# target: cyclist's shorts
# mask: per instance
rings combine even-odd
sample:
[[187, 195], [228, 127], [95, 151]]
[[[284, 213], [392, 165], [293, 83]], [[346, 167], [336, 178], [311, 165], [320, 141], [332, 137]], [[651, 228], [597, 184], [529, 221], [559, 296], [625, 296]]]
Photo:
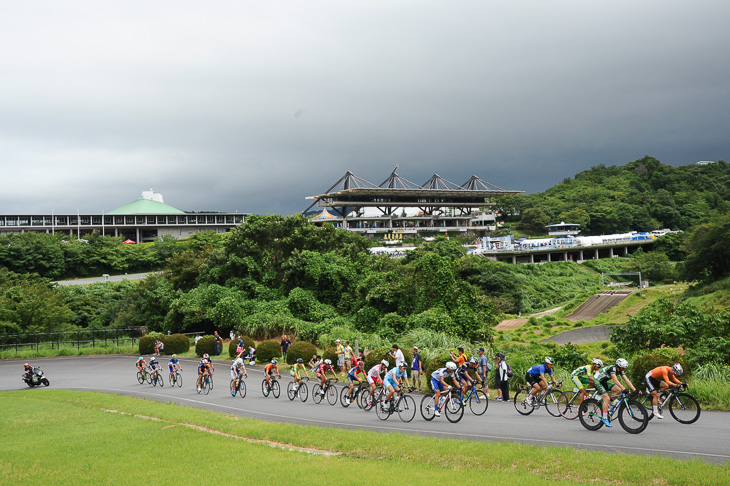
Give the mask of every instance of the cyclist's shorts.
[[525, 378], [527, 383], [531, 385], [539, 384], [540, 380], [539, 374], [538, 376], [534, 376], [529, 373], [527, 373]]
[[653, 378], [651, 375], [651, 371], [645, 375], [645, 382], [647, 389], [648, 392], [650, 393], [654, 391], [659, 389], [661, 381]]
[[267, 374], [270, 376], [272, 376], [276, 373], [275, 368], [274, 370], [273, 368], [269, 370]]
[[369, 375], [367, 377], [368, 382], [370, 385], [374, 384], [379, 385], [383, 382], [382, 381], [379, 377], [375, 377], [375, 378]]
[[350, 383], [352, 383], [357, 380], [356, 376], [354, 374], [348, 373], [348, 378]]
[[395, 388], [399, 385], [393, 381], [389, 379], [385, 379], [387, 380], [384, 380], [384, 386], [387, 387], [391, 386], [394, 388]]
[[237, 378], [240, 373], [235, 369], [237, 368], [232, 367], [231, 370], [231, 376], [233, 379]]
[[609, 393], [612, 388], [613, 388], [614, 384], [609, 378], [604, 380], [594, 380], [594, 385], [597, 393], [601, 395]]
[[172, 373], [174, 372], [174, 365], [168, 365], [169, 372]]
[[298, 377], [294, 369], [292, 368], [290, 371], [291, 376], [295, 378], [296, 380]]
[[590, 381], [589, 382], [589, 377], [583, 376], [573, 376], [572, 379], [573, 383], [577, 386], [577, 388], [581, 390], [585, 387], [589, 385]]
[[436, 379], [432, 377], [431, 380], [431, 384], [434, 391], [439, 390], [444, 390], [444, 386], [441, 382], [440, 380], [436, 380]]

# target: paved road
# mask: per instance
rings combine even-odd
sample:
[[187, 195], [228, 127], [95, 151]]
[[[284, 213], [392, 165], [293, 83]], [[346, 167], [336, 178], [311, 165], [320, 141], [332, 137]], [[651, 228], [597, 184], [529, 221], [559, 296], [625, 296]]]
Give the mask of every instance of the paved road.
[[146, 273], [118, 275], [106, 277], [95, 277], [60, 281], [56, 282], [57, 285], [62, 286], [87, 285], [95, 283], [112, 282], [118, 282], [124, 280], [137, 280], [145, 278], [152, 273]]
[[[364, 413], [354, 405], [346, 410], [339, 405], [314, 404], [310, 398], [306, 403], [290, 402], [284, 392], [279, 399], [264, 398], [261, 392], [262, 371], [259, 366], [249, 369], [248, 392], [245, 399], [231, 397], [225, 388], [230, 379], [228, 362], [217, 362], [216, 386], [209, 395], [197, 394], [194, 388], [196, 360], [183, 359], [185, 385], [181, 388], [155, 387], [136, 383], [135, 357], [126, 356], [90, 357], [35, 359], [32, 364], [44, 368], [53, 388], [101, 391], [146, 398], [166, 402], [173, 401], [184, 405], [275, 422], [283, 422], [311, 425], [364, 429], [382, 432], [395, 431], [416, 435], [456, 438], [490, 442], [509, 441], [541, 445], [567, 446], [580, 449], [653, 455], [664, 455], [682, 459], [698, 458], [711, 463], [730, 463], [730, 414], [723, 412], [703, 412], [699, 421], [692, 425], [681, 425], [669, 417], [663, 421], [653, 420], [644, 433], [637, 435], [626, 434], [617, 423], [613, 429], [604, 428], [596, 432], [587, 431], [577, 422], [549, 416], [543, 408], [526, 417], [519, 415], [511, 403], [491, 401], [487, 412], [481, 417], [473, 416], [468, 410], [460, 423], [451, 425], [443, 417], [427, 423], [418, 415], [411, 423], [403, 423], [395, 416], [384, 422], [379, 420], [374, 412]], [[29, 393], [43, 393], [45, 388], [29, 389], [20, 379], [23, 361], [3, 359], [0, 363], [0, 390], [25, 390]]]

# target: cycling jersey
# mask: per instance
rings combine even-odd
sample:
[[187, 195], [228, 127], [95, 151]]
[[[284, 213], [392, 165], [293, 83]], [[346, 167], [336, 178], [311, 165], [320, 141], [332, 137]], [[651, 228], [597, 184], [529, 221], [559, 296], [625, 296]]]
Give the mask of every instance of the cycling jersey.
[[348, 378], [351, 383], [357, 379], [356, 377], [357, 373], [364, 373], [364, 371], [360, 365], [357, 365], [349, 370], [348, 374]]
[[652, 378], [656, 380], [664, 381], [668, 384], [675, 384], [680, 385], [681, 383], [676, 377], [675, 375], [671, 375], [671, 379], [669, 373], [674, 369], [670, 366], [660, 366], [653, 369], [649, 372]]
[[530, 368], [527, 373], [535, 377], [539, 376], [541, 374], [545, 374], [552, 375], [553, 373], [552, 369], [547, 367], [545, 364], [539, 364], [541, 365], [536, 365]]
[[382, 364], [377, 364], [370, 369], [367, 374], [367, 379], [369, 384], [378, 384], [381, 380], [380, 375], [384, 367]]
[[617, 366], [612, 365], [601, 368], [596, 373], [595, 371], [594, 378], [595, 381], [601, 381], [610, 380], [613, 373], [617, 376], [625, 376], [625, 371], [620, 371], [619, 373]]
[[265, 368], [265, 374], [270, 375], [272, 375], [275, 370], [277, 374], [279, 374], [278, 365], [268, 364]]
[[468, 382], [469, 378], [466, 373], [469, 371], [469, 364], [465, 363], [457, 369], [454, 373], [454, 378], [458, 381], [467, 380]]
[[168, 364], [169, 371], [172, 372], [176, 369], [174, 368], [179, 365], [179, 361], [177, 358], [173, 358], [172, 360], [171, 358]]
[[398, 367], [394, 367], [394, 368], [387, 372], [384, 381], [387, 385], [394, 387], [398, 386], [396, 379], [405, 377], [407, 373], [405, 372], [400, 372]]
[[592, 364], [588, 364], [580, 367], [575, 370], [571, 373], [571, 377], [573, 382], [579, 389], [583, 389], [584, 385], [588, 385], [589, 384], [592, 371]]
[[149, 364], [149, 367], [154, 370], [158, 369], [160, 366], [160, 364], [156, 361], [154, 361]]
[[439, 381], [443, 378], [448, 378], [453, 377], [454, 373], [455, 372], [451, 371], [444, 367], [444, 368], [437, 369], [437, 370], [433, 372], [431, 376], [437, 380], [438, 381]]
[[293, 377], [297, 378], [299, 377], [301, 372], [304, 371], [306, 372], [306, 368], [304, 364], [296, 364], [291, 368], [290, 373]]
[[335, 368], [331, 365], [327, 365], [329, 364], [322, 363], [317, 369], [317, 376], [322, 375], [324, 376], [328, 370], [332, 370]]

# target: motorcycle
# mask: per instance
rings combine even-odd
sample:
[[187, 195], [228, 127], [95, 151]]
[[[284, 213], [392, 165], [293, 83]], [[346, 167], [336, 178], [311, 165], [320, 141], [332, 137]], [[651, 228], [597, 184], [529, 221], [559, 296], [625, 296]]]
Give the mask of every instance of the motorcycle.
[[50, 384], [49, 380], [44, 376], [44, 370], [38, 368], [34, 368], [30, 374], [23, 374], [21, 378], [29, 387], [40, 386], [41, 384], [45, 386], [49, 386]]

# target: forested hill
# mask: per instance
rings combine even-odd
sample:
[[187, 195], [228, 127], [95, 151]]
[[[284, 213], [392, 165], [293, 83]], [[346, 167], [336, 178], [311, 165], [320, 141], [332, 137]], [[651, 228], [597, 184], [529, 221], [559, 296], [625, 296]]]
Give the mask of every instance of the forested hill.
[[665, 228], [686, 231], [699, 224], [706, 223], [730, 212], [730, 165], [723, 161], [705, 165], [690, 165], [675, 167], [663, 164], [651, 157], [647, 156], [621, 166], [611, 166], [599, 165], [577, 174], [573, 179], [569, 178], [541, 193], [500, 198], [496, 203], [508, 218], [521, 219], [527, 226], [537, 229], [546, 225], [563, 221], [582, 225], [582, 234], [609, 234], [630, 231], [648, 231]]

